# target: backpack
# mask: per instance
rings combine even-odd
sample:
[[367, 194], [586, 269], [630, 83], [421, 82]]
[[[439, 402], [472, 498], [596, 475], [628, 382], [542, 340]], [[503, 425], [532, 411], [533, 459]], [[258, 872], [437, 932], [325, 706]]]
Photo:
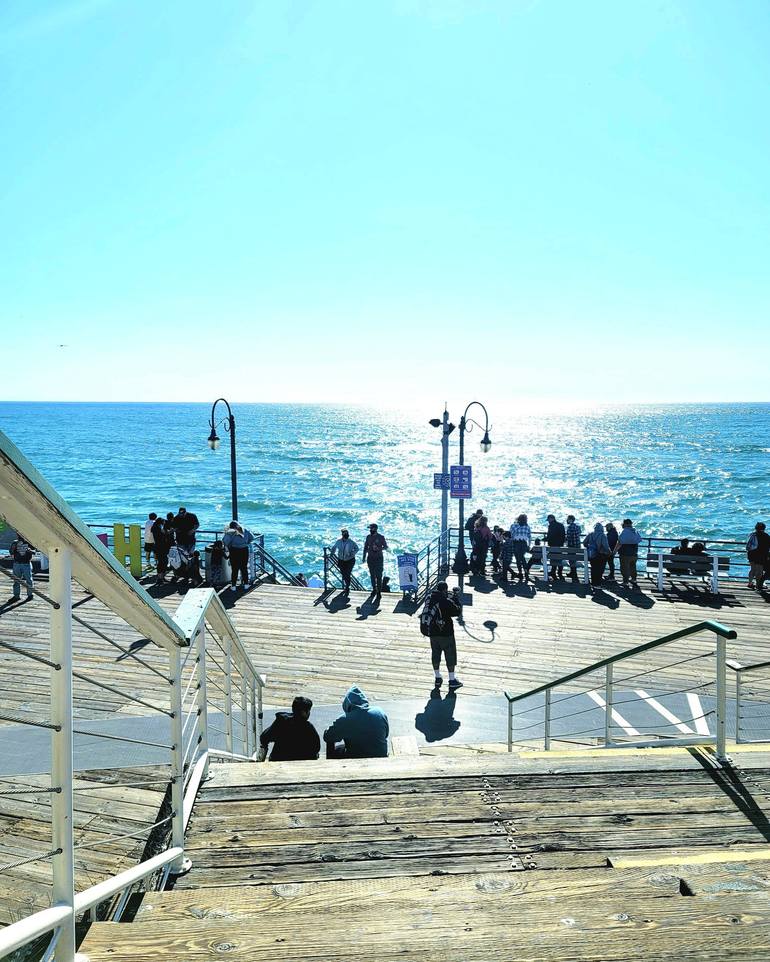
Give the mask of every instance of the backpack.
[[428, 636], [439, 633], [444, 627], [445, 623], [440, 606], [440, 602], [436, 595], [431, 595], [425, 604], [422, 612], [420, 616], [420, 630], [423, 635]]

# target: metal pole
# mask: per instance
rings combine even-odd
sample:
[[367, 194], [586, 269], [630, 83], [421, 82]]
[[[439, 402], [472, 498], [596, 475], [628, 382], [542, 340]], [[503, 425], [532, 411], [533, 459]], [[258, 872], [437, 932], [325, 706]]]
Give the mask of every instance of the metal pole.
[[611, 743], [611, 730], [613, 691], [613, 664], [608, 664], [606, 668], [605, 693], [605, 748]]
[[545, 691], [545, 706], [544, 729], [544, 748], [546, 751], [550, 750], [551, 734], [551, 694], [552, 690], [550, 688]]
[[513, 707], [513, 702], [509, 700], [508, 703], [508, 752], [511, 753], [513, 748], [513, 720], [514, 716]]
[[232, 520], [238, 520], [237, 472], [236, 465], [236, 428], [234, 416], [230, 413], [229, 418], [230, 440], [231, 476]]
[[262, 685], [258, 683], [257, 692], [257, 732], [259, 737], [261, 737], [263, 730], [263, 702]]
[[736, 678], [736, 703], [735, 726], [735, 739], [736, 743], [740, 743], [741, 739], [740, 735], [741, 731], [741, 709], [742, 687], [742, 673], [740, 669], [738, 669], [735, 674]]
[[[442, 421], [442, 475], [446, 476], [449, 472], [449, 441], [448, 422], [449, 418], [448, 411], [445, 405]], [[449, 492], [446, 487], [442, 487], [441, 494], [441, 532], [447, 531], [448, 526], [448, 510]], [[448, 547], [444, 552], [440, 554], [441, 565], [446, 568], [448, 565]]]
[[[464, 498], [458, 498], [459, 520], [459, 542], [458, 559], [459, 563], [458, 567], [462, 567], [462, 562], [465, 557], [464, 532]], [[459, 466], [464, 465], [464, 438], [466, 422], [464, 414], [460, 421], [459, 428]], [[458, 585], [460, 597], [462, 600], [463, 588], [463, 574], [460, 570], [458, 573]]]
[[249, 755], [249, 729], [248, 722], [247, 683], [246, 676], [242, 666], [239, 663], [239, 670], [241, 674], [241, 732], [242, 744], [241, 753], [247, 756]]
[[260, 744], [257, 729], [257, 706], [256, 681], [252, 673], [250, 684], [251, 694], [251, 711], [252, 715], [251, 720], [252, 735], [254, 744], [255, 754], [258, 755], [260, 748]]
[[726, 731], [725, 727], [726, 715], [726, 639], [718, 635], [716, 646], [716, 698], [717, 702], [716, 711], [716, 755], [718, 760], [722, 761], [727, 759], [725, 751]]
[[[171, 723], [171, 738], [172, 742], [171, 759], [172, 776], [171, 793], [172, 821], [172, 846], [184, 848], [184, 743], [182, 701], [182, 678], [180, 649], [176, 646], [169, 654], [169, 676], [172, 680], [171, 685], [170, 706], [172, 714]], [[189, 868], [189, 863], [185, 863], [184, 855], [180, 855], [171, 865], [170, 871], [174, 874], [180, 874]]]
[[[198, 650], [197, 662], [198, 678], [197, 705], [198, 713], [197, 727], [200, 738], [199, 748], [202, 753], [207, 753], [209, 749], [207, 715], [208, 708], [206, 674], [207, 670], [206, 659], [206, 625], [202, 623], [195, 642]], [[206, 761], [203, 775], [204, 779], [208, 774], [208, 761]]]
[[226, 710], [226, 751], [233, 754], [233, 727], [232, 716], [233, 708], [232, 685], [232, 640], [228, 635], [226, 647], [226, 676], [225, 680], [226, 698], [225, 704]]
[[53, 857], [52, 904], [71, 907], [71, 915], [61, 924], [54, 957], [57, 962], [72, 962], [75, 958], [73, 799], [72, 651], [71, 584], [71, 553], [69, 549], [56, 547], [48, 549], [49, 561], [49, 589], [52, 598], [60, 607], [51, 609], [50, 636], [50, 660], [61, 666], [59, 670], [51, 669], [51, 722], [59, 728], [51, 732], [52, 767], [51, 772], [51, 785], [59, 790], [51, 794], [52, 848], [61, 852]]

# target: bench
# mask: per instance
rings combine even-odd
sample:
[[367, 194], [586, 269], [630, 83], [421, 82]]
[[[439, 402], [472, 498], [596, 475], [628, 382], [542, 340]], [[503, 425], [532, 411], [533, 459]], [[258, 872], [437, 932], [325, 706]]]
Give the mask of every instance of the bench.
[[695, 555], [674, 554], [662, 552], [650, 552], [647, 556], [647, 574], [656, 579], [658, 590], [662, 591], [664, 587], [664, 577], [668, 575], [673, 578], [705, 582], [712, 593], [719, 594], [719, 575], [726, 577], [729, 572], [730, 558], [699, 554]]
[[582, 566], [582, 580], [585, 585], [590, 584], [590, 566], [587, 548], [552, 547], [542, 544], [542, 564], [544, 576], [544, 580], [548, 581], [550, 568], [569, 565]]

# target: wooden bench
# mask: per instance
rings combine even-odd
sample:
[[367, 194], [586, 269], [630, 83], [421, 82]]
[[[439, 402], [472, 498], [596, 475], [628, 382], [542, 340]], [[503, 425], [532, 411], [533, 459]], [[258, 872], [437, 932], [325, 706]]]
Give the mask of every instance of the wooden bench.
[[719, 594], [719, 578], [729, 573], [730, 561], [729, 557], [719, 557], [706, 554], [686, 555], [661, 552], [650, 552], [647, 556], [647, 574], [656, 579], [658, 590], [664, 590], [664, 577], [668, 575], [673, 578], [705, 582], [712, 593]]
[[582, 566], [582, 582], [587, 586], [590, 582], [590, 566], [587, 549], [583, 547], [578, 548], [566, 547], [550, 547], [542, 544], [542, 564], [544, 576], [544, 580], [548, 580], [550, 568], [567, 565]]

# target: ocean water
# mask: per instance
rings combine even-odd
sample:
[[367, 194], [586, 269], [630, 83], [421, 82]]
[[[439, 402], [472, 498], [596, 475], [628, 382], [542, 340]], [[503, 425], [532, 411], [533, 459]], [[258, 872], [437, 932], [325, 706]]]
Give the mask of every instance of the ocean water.
[[[466, 436], [466, 460], [475, 470], [473, 508], [482, 507], [492, 523], [509, 524], [518, 513], [526, 511], [533, 527], [541, 527], [549, 511], [561, 517], [573, 512], [584, 527], [630, 515], [644, 535], [743, 540], [758, 519], [770, 520], [770, 404], [596, 406], [561, 412], [491, 413], [493, 449], [482, 455], [478, 428]], [[439, 493], [432, 489], [432, 473], [440, 469], [440, 432], [426, 423], [443, 409], [411, 411], [287, 404], [236, 404], [240, 520], [265, 535], [267, 548], [294, 570], [320, 570], [323, 545], [335, 540], [344, 524], [361, 544], [369, 522], [377, 521], [394, 550], [416, 549], [439, 532]], [[164, 514], [182, 504], [196, 513], [203, 528], [223, 527], [230, 519], [229, 440], [220, 427], [223, 444], [216, 453], [207, 448], [209, 404], [0, 403], [0, 427], [87, 522], [142, 522], [151, 509]], [[457, 430], [451, 435], [450, 463], [457, 463]], [[457, 502], [450, 502], [450, 523], [457, 523]], [[449, 411], [456, 424], [461, 412]]]

